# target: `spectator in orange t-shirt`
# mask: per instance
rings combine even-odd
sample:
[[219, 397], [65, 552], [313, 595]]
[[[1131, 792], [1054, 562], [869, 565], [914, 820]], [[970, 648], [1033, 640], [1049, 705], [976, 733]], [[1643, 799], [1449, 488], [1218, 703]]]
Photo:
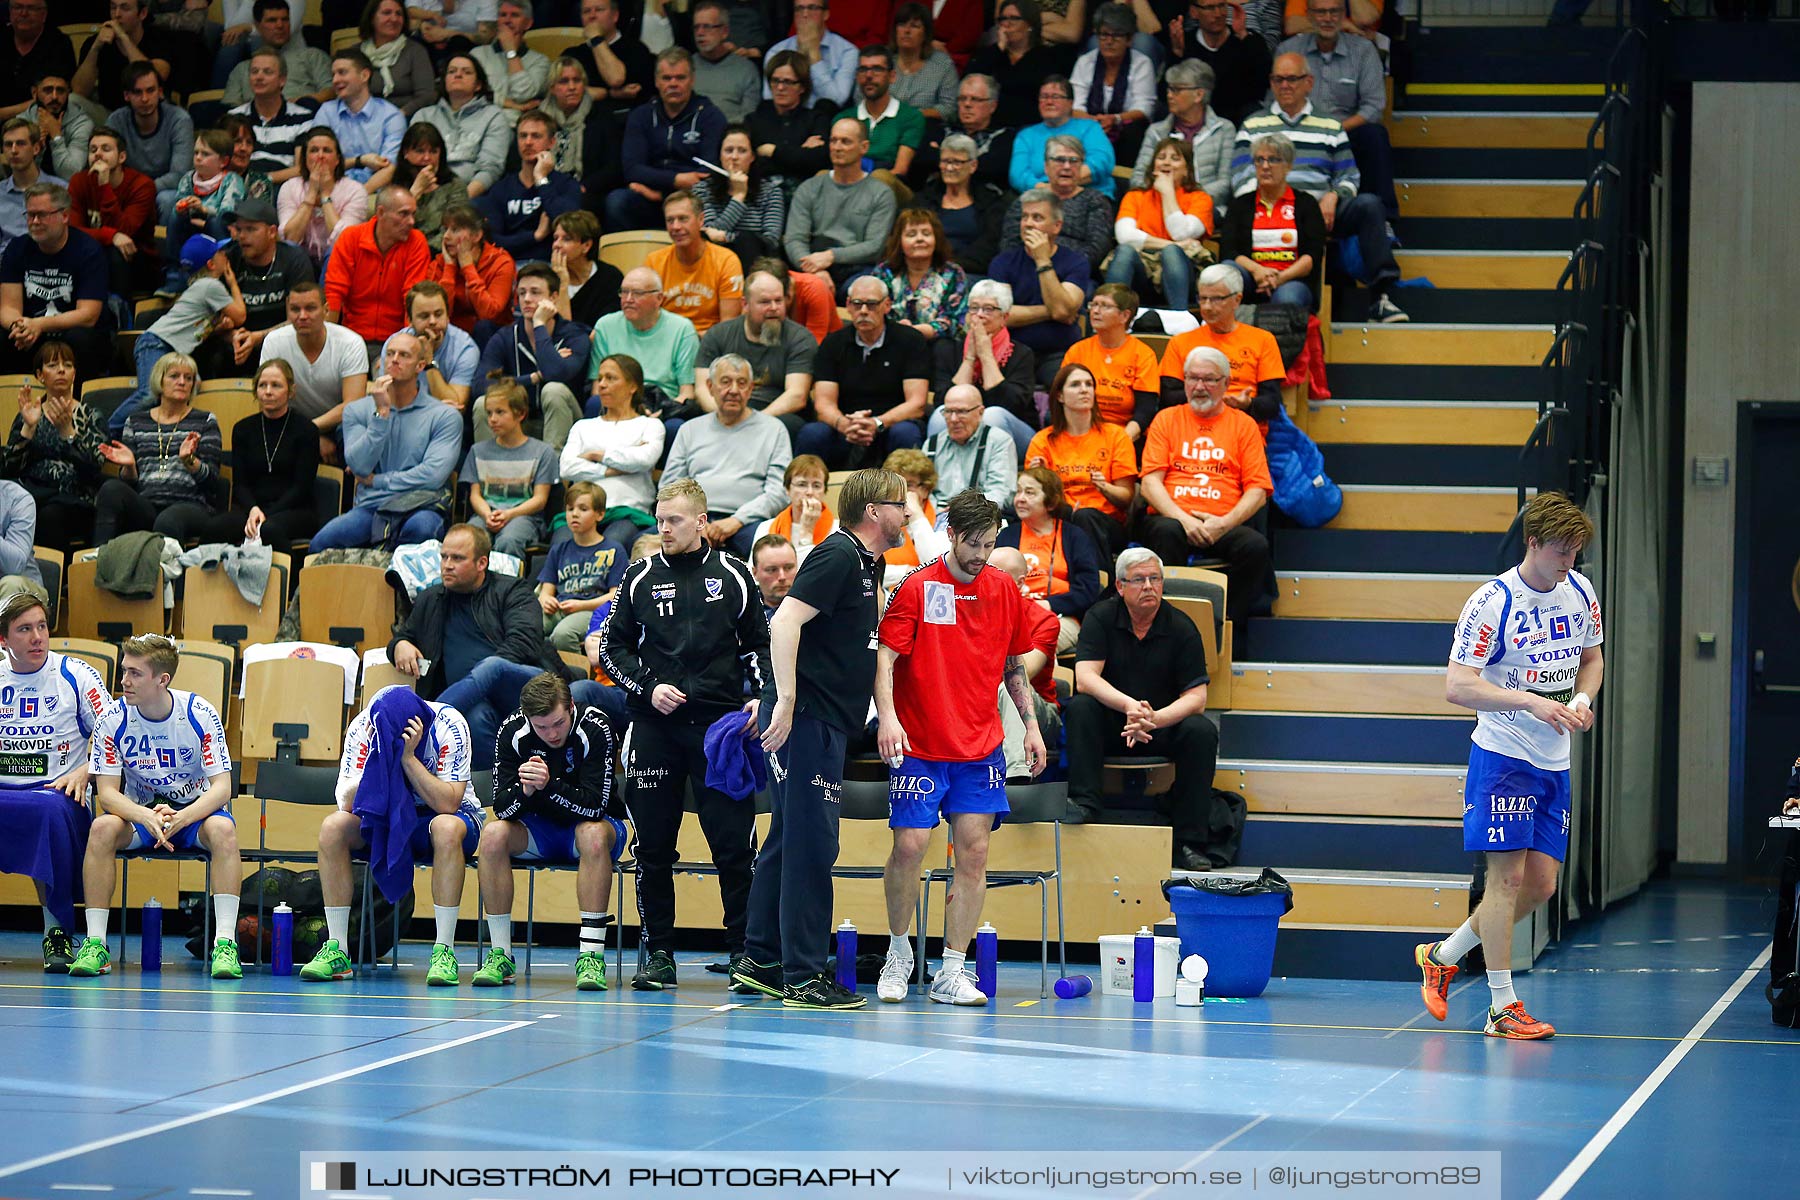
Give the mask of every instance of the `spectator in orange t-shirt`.
[[1064, 364], [1077, 363], [1091, 371], [1097, 387], [1095, 420], [1121, 427], [1130, 443], [1139, 443], [1160, 405], [1158, 357], [1149, 345], [1128, 332], [1139, 308], [1139, 295], [1124, 285], [1108, 283], [1097, 288], [1087, 308], [1093, 335], [1078, 342], [1065, 353]]
[[1213, 231], [1213, 203], [1209, 194], [1195, 183], [1190, 142], [1171, 136], [1158, 144], [1151, 162], [1149, 186], [1129, 192], [1120, 200], [1113, 233], [1119, 244], [1104, 266], [1105, 280], [1137, 288], [1152, 287], [1160, 289], [1166, 309], [1187, 309], [1195, 269], [1207, 265], [1212, 257], [1201, 241]]
[[766, 270], [780, 278], [786, 277], [789, 284], [787, 295], [789, 319], [805, 327], [818, 341], [823, 342], [825, 336], [843, 326], [831, 288], [815, 276], [795, 270], [789, 270], [784, 261], [778, 258], [764, 258], [753, 264], [751, 274]]
[[1065, 362], [1049, 393], [1050, 426], [1034, 435], [1026, 454], [1026, 467], [1048, 468], [1060, 479], [1064, 498], [1073, 510], [1072, 521], [1089, 533], [1102, 554], [1111, 559], [1126, 546], [1125, 522], [1136, 493], [1137, 475], [1136, 453], [1121, 427], [1096, 418], [1096, 375], [1082, 363]]
[[1048, 467], [1030, 467], [1020, 474], [1013, 508], [1017, 518], [999, 536], [999, 545], [1019, 548], [1026, 556], [1028, 571], [1023, 592], [1029, 599], [1057, 614], [1060, 624], [1058, 651], [1073, 650], [1084, 613], [1100, 596], [1101, 560], [1096, 545], [1083, 529], [1070, 519], [1059, 476]]
[[1262, 440], [1250, 418], [1225, 402], [1230, 366], [1221, 350], [1201, 345], [1188, 353], [1183, 378], [1188, 403], [1159, 412], [1147, 436], [1142, 463], [1143, 492], [1150, 506], [1140, 530], [1141, 541], [1168, 565], [1184, 565], [1194, 553], [1224, 561], [1229, 581], [1228, 618], [1241, 620], [1267, 604], [1270, 549], [1266, 536], [1246, 524], [1265, 504], [1273, 488]]
[[672, 244], [647, 256], [644, 265], [657, 272], [664, 282], [662, 308], [690, 319], [697, 334], [703, 334], [714, 325], [742, 314], [744, 303], [742, 263], [734, 252], [703, 237], [702, 207], [691, 191], [677, 190], [663, 201], [664, 223]]
[[1230, 406], [1245, 411], [1264, 430], [1282, 403], [1281, 388], [1286, 375], [1278, 346], [1270, 332], [1237, 321], [1236, 314], [1243, 287], [1242, 273], [1232, 264], [1216, 264], [1201, 272], [1198, 301], [1204, 321], [1199, 328], [1172, 338], [1161, 359], [1161, 395], [1164, 406], [1179, 405], [1189, 394], [1183, 380], [1184, 368], [1192, 349], [1209, 346], [1224, 354], [1231, 368], [1226, 400]]

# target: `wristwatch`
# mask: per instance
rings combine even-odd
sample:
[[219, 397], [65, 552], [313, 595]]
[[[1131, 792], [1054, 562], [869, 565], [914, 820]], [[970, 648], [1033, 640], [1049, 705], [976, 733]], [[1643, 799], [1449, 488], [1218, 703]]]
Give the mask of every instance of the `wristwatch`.
[[878, 433], [885, 432], [886, 426], [882, 419], [877, 417], [873, 420]]
[[519, 52], [516, 50], [508, 50], [504, 52], [504, 57], [508, 60], [516, 60], [519, 56]]

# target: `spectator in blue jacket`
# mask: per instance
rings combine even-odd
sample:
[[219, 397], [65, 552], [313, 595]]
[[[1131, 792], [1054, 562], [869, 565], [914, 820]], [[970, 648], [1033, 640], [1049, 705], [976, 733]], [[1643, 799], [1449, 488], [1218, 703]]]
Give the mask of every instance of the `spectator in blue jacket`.
[[555, 169], [555, 128], [550, 116], [534, 111], [521, 114], [515, 136], [521, 167], [517, 173], [504, 175], [473, 203], [487, 218], [490, 239], [520, 262], [533, 260], [547, 261], [551, 254], [552, 218], [582, 207], [581, 185], [575, 177]]
[[1020, 193], [1048, 181], [1044, 159], [1046, 146], [1050, 138], [1057, 135], [1069, 135], [1079, 139], [1087, 153], [1079, 182], [1109, 198], [1114, 196], [1114, 150], [1101, 125], [1090, 118], [1074, 116], [1074, 92], [1070, 80], [1065, 76], [1053, 75], [1045, 78], [1039, 86], [1038, 101], [1041, 123], [1020, 129], [1014, 141], [1008, 179], [1013, 190]]
[[557, 301], [562, 284], [554, 270], [543, 262], [531, 262], [520, 268], [516, 285], [517, 312], [511, 325], [495, 332], [483, 350], [477, 372], [473, 418], [477, 441], [493, 436], [487, 431], [484, 398], [490, 380], [496, 376], [515, 379], [526, 391], [530, 406], [529, 419], [541, 421], [542, 440], [560, 451], [567, 442], [570, 428], [582, 415], [576, 396], [577, 383], [584, 378], [593, 330], [581, 323], [558, 318]]
[[695, 159], [716, 162], [728, 119], [709, 99], [694, 93], [691, 55], [677, 46], [658, 55], [656, 70], [657, 99], [635, 108], [626, 120], [621, 152], [626, 187], [609, 192], [604, 203], [604, 226], [608, 231], [660, 228], [662, 224], [661, 200], [673, 190], [694, 188], [707, 174]]

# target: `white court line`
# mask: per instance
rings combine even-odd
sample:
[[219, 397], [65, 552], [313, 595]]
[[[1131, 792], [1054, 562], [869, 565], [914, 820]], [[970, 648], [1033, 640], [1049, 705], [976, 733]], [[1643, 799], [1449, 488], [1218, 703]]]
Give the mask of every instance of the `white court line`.
[[300, 1018], [314, 1022], [324, 1019], [347, 1019], [407, 1021], [428, 1025], [468, 1023], [504, 1024], [503, 1018], [437, 1017], [425, 1014], [406, 1015], [342, 1013], [282, 1012], [217, 1009], [147, 1009], [141, 1006], [121, 1006], [0, 1004], [0, 1010], [54, 1011], [62, 1013], [111, 1012], [116, 1013], [261, 1017], [282, 1018]]
[[1709, 1009], [1568, 1165], [1540, 1195], [1537, 1200], [1562, 1200], [1710, 1028], [1769, 962], [1774, 948], [1772, 944], [1765, 948], [1736, 981]]
[[253, 1196], [254, 1192], [249, 1190], [202, 1188], [189, 1188], [189, 1194], [199, 1196], [211, 1196], [242, 1197]]
[[115, 1190], [114, 1185], [95, 1185], [58, 1183], [51, 1185], [51, 1190], [60, 1191], [109, 1193]]
[[[1262, 1113], [1224, 1138], [1218, 1141], [1175, 1169], [1173, 1173], [1181, 1173], [1191, 1169], [1230, 1143], [1268, 1119], [1271, 1114]], [[1156, 1185], [1134, 1196], [1130, 1200], [1142, 1200], [1162, 1190], [1163, 1185]]]
[[0, 1179], [41, 1167], [236, 1112], [387, 1067], [529, 1026], [533, 1021], [519, 1020], [494, 1028], [418, 1049], [248, 1098], [149, 1126], [142, 1129], [89, 1142], [0, 1168]]

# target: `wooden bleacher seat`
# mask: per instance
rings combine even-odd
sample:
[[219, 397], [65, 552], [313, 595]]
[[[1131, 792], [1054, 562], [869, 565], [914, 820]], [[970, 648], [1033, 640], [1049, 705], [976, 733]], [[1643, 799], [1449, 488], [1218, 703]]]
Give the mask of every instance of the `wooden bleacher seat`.
[[372, 566], [333, 563], [304, 565], [299, 573], [300, 633], [302, 640], [353, 647], [360, 654], [374, 646], [387, 646], [395, 619], [395, 595], [384, 571]]
[[334, 54], [343, 49], [357, 45], [361, 39], [360, 30], [354, 27], [333, 30], [329, 37], [330, 53]]
[[844, 484], [854, 472], [848, 471], [835, 471], [829, 473], [824, 500], [825, 505], [834, 513], [839, 512], [839, 497]]
[[618, 269], [622, 275], [642, 265], [649, 254], [655, 250], [671, 244], [667, 233], [661, 230], [629, 230], [602, 235], [598, 257]]
[[248, 664], [244, 670], [244, 698], [241, 748], [245, 759], [273, 759], [282, 734], [277, 725], [304, 725], [306, 730], [298, 739], [302, 760], [335, 761], [342, 754], [345, 719], [343, 700], [344, 673], [336, 664], [308, 658], [282, 658]]
[[98, 549], [78, 551], [68, 569], [68, 616], [66, 627], [70, 636], [117, 643], [137, 633], [168, 632], [168, 613], [162, 602], [160, 577], [157, 595], [143, 599], [128, 599], [99, 589], [96, 583]]
[[553, 60], [574, 48], [586, 43], [586, 33], [582, 28], [569, 26], [548, 26], [526, 30], [524, 40], [528, 49], [535, 50]]
[[102, 679], [109, 691], [115, 691], [117, 686], [119, 651], [117, 647], [108, 643], [86, 638], [58, 637], [50, 640], [49, 649], [67, 656], [80, 659], [92, 666], [101, 674]]
[[184, 586], [182, 632], [188, 636], [238, 646], [275, 641], [290, 589], [291, 557], [284, 552], [272, 552], [269, 578], [261, 605], [250, 605], [224, 568], [192, 568], [184, 573]]
[[1104, 761], [1102, 777], [1102, 791], [1104, 795], [1113, 796], [1133, 794], [1152, 796], [1164, 794], [1172, 788], [1175, 780], [1175, 765], [1172, 760], [1158, 756], [1109, 756]]
[[172, 686], [198, 695], [212, 705], [223, 721], [228, 722], [231, 710], [232, 686], [236, 663], [236, 648], [221, 643], [193, 640], [178, 640], [177, 646], [181, 656]]
[[146, 330], [173, 306], [170, 300], [160, 297], [150, 297], [136, 301], [133, 307], [133, 328], [140, 331]]
[[111, 415], [137, 388], [137, 379], [133, 376], [107, 376], [87, 379], [81, 383], [79, 394], [80, 401], [88, 406], [103, 424]]
[[405, 674], [388, 662], [364, 664], [359, 694], [359, 706], [364, 707], [385, 687], [398, 685], [416, 691], [417, 677]]
[[34, 376], [25, 374], [0, 375], [0, 437], [8, 437], [19, 411], [18, 398], [21, 387], [28, 387], [41, 396], [43, 389]]
[[239, 421], [258, 412], [259, 406], [255, 398], [252, 381], [227, 379], [202, 382], [194, 403], [196, 407], [213, 413], [220, 425], [223, 450], [229, 453], [232, 448], [232, 429]]

